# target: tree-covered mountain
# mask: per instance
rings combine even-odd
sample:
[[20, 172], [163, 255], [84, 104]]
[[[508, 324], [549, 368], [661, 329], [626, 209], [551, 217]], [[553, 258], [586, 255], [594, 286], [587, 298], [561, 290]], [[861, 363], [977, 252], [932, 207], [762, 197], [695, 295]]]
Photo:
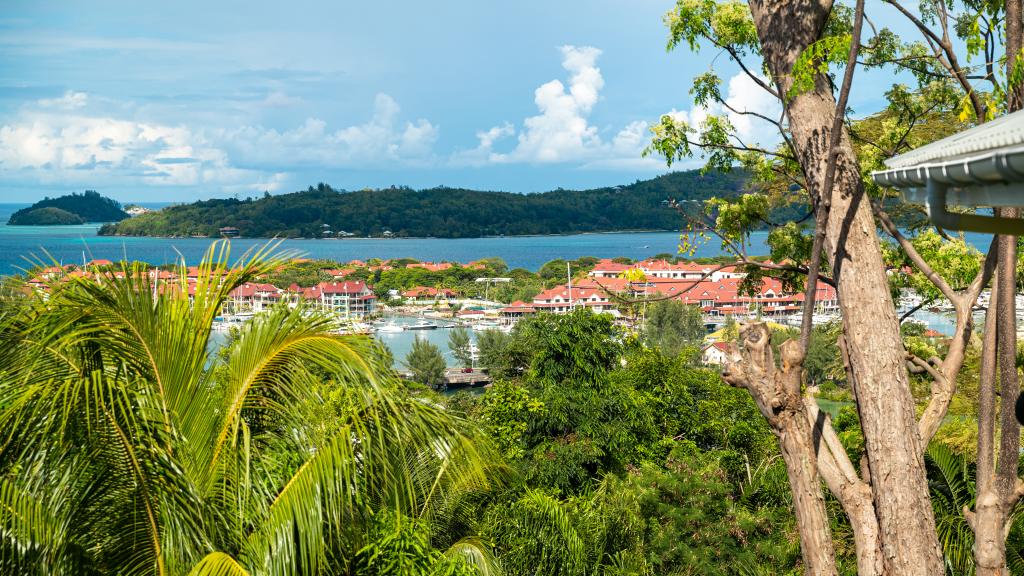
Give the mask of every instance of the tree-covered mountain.
[[387, 232], [400, 237], [476, 237], [488, 235], [552, 234], [630, 230], [672, 230], [681, 227], [680, 215], [668, 205], [667, 199], [695, 202], [715, 196], [733, 196], [743, 191], [747, 177], [741, 170], [728, 173], [676, 172], [627, 185], [579, 191], [559, 189], [550, 192], [526, 194], [481, 191], [443, 187], [421, 190], [398, 188], [344, 192], [323, 184], [298, 192], [255, 199], [217, 199], [170, 207], [101, 228], [101, 235], [217, 236], [221, 227], [236, 227], [242, 237], [318, 237], [351, 234], [358, 236], [382, 236]]
[[123, 211], [119, 203], [92, 190], [87, 190], [82, 194], [74, 193], [56, 198], [45, 198], [29, 207], [19, 210], [10, 216], [8, 225], [44, 225], [77, 224], [88, 222], [115, 222], [128, 218], [128, 214]]

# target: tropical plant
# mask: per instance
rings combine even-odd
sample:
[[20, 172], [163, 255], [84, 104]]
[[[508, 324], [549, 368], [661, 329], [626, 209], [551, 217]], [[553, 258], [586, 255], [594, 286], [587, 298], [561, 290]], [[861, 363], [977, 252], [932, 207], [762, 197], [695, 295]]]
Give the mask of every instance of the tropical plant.
[[[502, 475], [483, 440], [465, 423], [432, 403], [413, 398], [399, 385], [378, 345], [366, 337], [336, 335], [334, 322], [310, 309], [281, 307], [246, 324], [221, 354], [211, 354], [208, 347], [214, 318], [231, 289], [282, 264], [269, 246], [229, 267], [229, 245], [218, 243], [207, 253], [194, 286], [187, 283], [183, 264], [179, 281], [157, 284], [138, 266], [94, 278], [68, 278], [51, 286], [47, 297], [7, 295], [0, 308], [0, 572], [8, 574], [357, 574], [360, 552], [385, 546], [372, 540], [383, 533], [387, 514], [422, 525], [466, 527], [467, 500]], [[428, 530], [430, 545], [476, 563], [486, 556], [474, 540], [459, 541], [463, 528]]]
[[703, 320], [700, 309], [695, 306], [685, 304], [678, 300], [663, 300], [653, 303], [647, 307], [644, 325], [644, 337], [649, 345], [660, 347], [667, 355], [672, 356], [678, 355], [686, 346], [699, 346], [707, 332]]
[[413, 381], [432, 387], [438, 387], [444, 382], [446, 362], [439, 348], [424, 338], [417, 336], [414, 340], [411, 348], [405, 359], [405, 364], [411, 373]]
[[471, 367], [473, 362], [471, 346], [471, 339], [469, 329], [462, 327], [455, 327], [449, 333], [448, 346], [454, 356], [460, 363], [463, 367]]

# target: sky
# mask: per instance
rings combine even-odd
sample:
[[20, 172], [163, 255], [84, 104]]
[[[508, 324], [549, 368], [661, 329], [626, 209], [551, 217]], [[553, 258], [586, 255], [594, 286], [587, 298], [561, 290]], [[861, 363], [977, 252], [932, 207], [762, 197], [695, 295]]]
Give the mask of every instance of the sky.
[[[350, 2], [346, 0], [121, 2], [97, 0], [89, 3], [6, 0], [0, 22], [0, 201], [20, 203], [91, 188], [122, 201], [177, 201], [290, 192], [324, 181], [337, 188], [454, 186], [520, 192], [616, 185], [665, 173], [664, 161], [640, 157], [652, 124], [665, 112], [697, 122], [707, 111], [694, 108], [689, 90], [693, 77], [713, 65], [726, 80], [727, 98], [735, 107], [777, 115], [778, 106], [715, 51], [666, 50], [667, 33], [661, 18], [675, 4], [670, 0], [525, 0], [505, 4], [475, 0]], [[747, 141], [772, 142], [771, 128], [740, 116], [734, 122]], [[851, 105], [875, 106], [871, 91], [853, 97]]]

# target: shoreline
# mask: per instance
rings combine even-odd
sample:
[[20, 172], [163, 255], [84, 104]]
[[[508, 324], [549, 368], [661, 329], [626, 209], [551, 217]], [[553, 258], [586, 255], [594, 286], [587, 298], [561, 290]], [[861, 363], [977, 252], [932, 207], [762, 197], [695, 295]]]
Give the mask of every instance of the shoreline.
[[[520, 234], [490, 235], [470, 237], [420, 236], [364, 237], [329, 238], [297, 237], [268, 237], [264, 236], [252, 237], [246, 236], [224, 237], [167, 236], [153, 235], [96, 234], [97, 237], [121, 238], [148, 238], [173, 240], [182, 239], [209, 240], [229, 239], [254, 240], [304, 240], [327, 241], [358, 241], [381, 240], [470, 240], [512, 238], [530, 238], [625, 234], [652, 233], [681, 233], [681, 230], [663, 229], [627, 229], [625, 230], [603, 231], [589, 231], [543, 234]], [[38, 226], [38, 228], [45, 228], [45, 226]]]

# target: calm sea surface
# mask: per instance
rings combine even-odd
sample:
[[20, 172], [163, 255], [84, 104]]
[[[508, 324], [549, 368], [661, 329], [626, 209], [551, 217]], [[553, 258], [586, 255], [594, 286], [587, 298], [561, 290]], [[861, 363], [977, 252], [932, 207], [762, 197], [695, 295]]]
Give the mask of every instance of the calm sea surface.
[[[297, 250], [307, 257], [347, 261], [355, 259], [411, 257], [420, 260], [466, 262], [486, 257], [501, 257], [509, 266], [537, 270], [546, 262], [559, 258], [574, 259], [582, 256], [643, 258], [661, 253], [677, 253], [679, 236], [676, 232], [584, 234], [560, 236], [533, 236], [456, 239], [354, 239], [337, 240], [286, 239], [279, 248]], [[41, 258], [47, 262], [77, 263], [94, 258], [117, 260], [124, 258], [160, 264], [176, 261], [179, 252], [189, 264], [197, 263], [213, 240], [188, 238], [102, 237], [96, 235], [97, 225], [27, 227], [0, 225], [0, 274], [14, 274], [29, 266], [29, 259]], [[232, 241], [233, 254], [240, 255], [250, 248], [266, 244], [266, 239], [237, 239]], [[752, 238], [751, 255], [766, 255], [765, 234], [756, 232]], [[716, 256], [722, 253], [718, 243], [713, 241], [697, 251], [696, 257]], [[10, 213], [26, 205], [0, 204], [0, 222], [6, 222]]]
[[[520, 267], [535, 271], [548, 261], [589, 256], [612, 258], [622, 256], [638, 259], [661, 253], [677, 253], [679, 236], [677, 232], [638, 232], [630, 233], [586, 234], [555, 236], [526, 236], [459, 239], [348, 239], [342, 240], [290, 239], [283, 242], [279, 249], [298, 251], [306, 257], [340, 261], [410, 257], [420, 260], [467, 262], [486, 257], [500, 257], [512, 268]], [[46, 262], [76, 263], [95, 258], [118, 260], [125, 257], [154, 264], [171, 263], [183, 256], [188, 264], [197, 264], [213, 240], [185, 238], [117, 237], [96, 236], [97, 225], [27, 227], [0, 225], [0, 275], [18, 273], [40, 258]], [[233, 254], [240, 256], [248, 249], [264, 245], [267, 239], [234, 239], [232, 243]], [[748, 255], [766, 255], [768, 251], [765, 245], [766, 233], [757, 231], [751, 237]], [[695, 257], [711, 257], [723, 254], [719, 243], [713, 239], [695, 252]], [[9, 215], [26, 204], [0, 204], [0, 223], [6, 223]], [[968, 240], [983, 250], [987, 249], [990, 236], [982, 234], [968, 234]]]
[[[520, 267], [535, 271], [553, 259], [574, 259], [582, 256], [611, 257], [623, 256], [638, 259], [661, 253], [676, 253], [679, 237], [675, 232], [649, 232], [461, 239], [358, 239], [336, 240], [286, 239], [279, 248], [297, 251], [307, 257], [346, 261], [357, 259], [410, 257], [420, 260], [466, 262], [486, 257], [500, 257], [512, 268]], [[98, 225], [30, 227], [14, 227], [0, 224], [0, 275], [19, 273], [33, 262], [77, 263], [94, 258], [139, 260], [154, 264], [170, 263], [183, 256], [188, 264], [198, 263], [213, 240], [188, 238], [102, 237], [96, 235]], [[405, 332], [381, 337], [393, 350], [398, 361], [408, 352], [414, 333]], [[947, 315], [921, 311], [914, 316], [940, 332], [949, 333], [953, 327]], [[237, 239], [232, 241], [233, 254], [241, 256], [246, 250], [266, 244], [266, 239]], [[752, 235], [748, 254], [767, 255], [766, 233], [759, 232]], [[696, 257], [711, 257], [723, 254], [718, 242], [712, 241], [696, 251]], [[433, 341], [446, 352], [447, 329], [421, 335]], [[991, 236], [971, 233], [966, 238], [981, 250], [987, 250]], [[10, 214], [27, 204], [0, 204], [0, 222], [6, 222]]]

